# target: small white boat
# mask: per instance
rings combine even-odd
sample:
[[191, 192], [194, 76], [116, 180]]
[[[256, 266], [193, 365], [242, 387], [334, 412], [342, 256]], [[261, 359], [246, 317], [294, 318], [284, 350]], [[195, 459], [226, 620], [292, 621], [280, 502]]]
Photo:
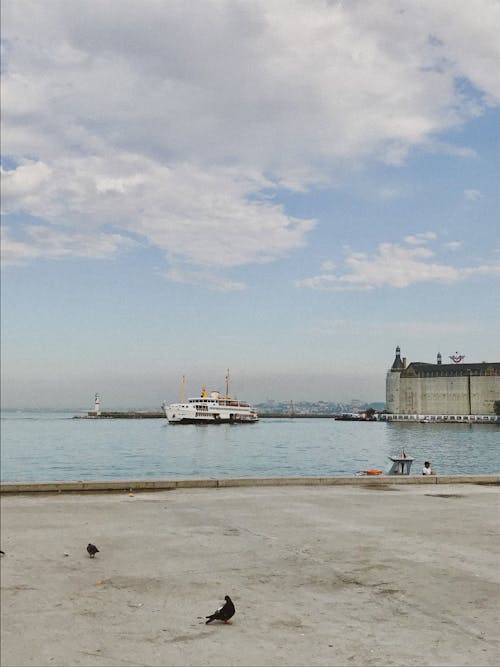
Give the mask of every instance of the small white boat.
[[209, 396], [204, 386], [200, 397], [190, 398], [184, 402], [184, 377], [183, 381], [183, 391], [182, 402], [170, 404], [163, 403], [162, 408], [169, 423], [174, 424], [211, 424], [234, 423], [251, 423], [259, 421], [257, 413], [248, 403], [231, 398], [229, 394], [229, 369], [226, 376], [226, 393], [224, 397], [219, 391], [212, 391]]

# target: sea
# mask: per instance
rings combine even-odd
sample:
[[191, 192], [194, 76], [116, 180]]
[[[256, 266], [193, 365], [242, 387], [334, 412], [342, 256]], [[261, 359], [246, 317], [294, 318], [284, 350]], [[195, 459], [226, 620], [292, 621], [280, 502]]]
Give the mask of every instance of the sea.
[[411, 474], [420, 475], [424, 461], [429, 460], [437, 474], [500, 474], [500, 427], [496, 425], [474, 424], [434, 424], [336, 421], [332, 418], [263, 418], [252, 424], [193, 425], [171, 425], [164, 419], [77, 419], [69, 412], [15, 410], [1, 412], [0, 480], [4, 482], [203, 478], [320, 476], [350, 476], [367, 469], [389, 470], [389, 456], [398, 454], [404, 449], [407, 455], [414, 458]]

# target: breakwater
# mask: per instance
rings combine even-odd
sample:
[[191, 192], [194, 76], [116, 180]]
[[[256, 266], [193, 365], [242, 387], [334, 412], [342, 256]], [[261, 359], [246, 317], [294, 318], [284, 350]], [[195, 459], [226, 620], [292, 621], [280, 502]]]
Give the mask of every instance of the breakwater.
[[[75, 415], [74, 419], [144, 419], [165, 418], [165, 414], [162, 412], [148, 411], [144, 412], [136, 411], [108, 411], [97, 414], [93, 413], [89, 413], [85, 415]], [[278, 418], [297, 419], [326, 418], [333, 419], [339, 416], [332, 413], [311, 414], [309, 413], [295, 413], [291, 414], [281, 413], [259, 413], [259, 418]], [[359, 419], [356, 421], [363, 421]]]
[[93, 413], [89, 413], [86, 415], [75, 415], [73, 419], [148, 419], [165, 418], [165, 414], [162, 412], [140, 412], [128, 411], [126, 412], [116, 411], [110, 412], [102, 412], [98, 414]]

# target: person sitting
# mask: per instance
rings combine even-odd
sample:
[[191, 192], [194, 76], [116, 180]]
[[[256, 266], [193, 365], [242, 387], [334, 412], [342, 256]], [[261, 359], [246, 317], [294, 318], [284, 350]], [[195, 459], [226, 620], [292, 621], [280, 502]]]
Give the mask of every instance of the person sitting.
[[430, 462], [428, 461], [426, 461], [422, 470], [422, 475], [434, 475], [436, 474], [432, 469], [431, 471]]

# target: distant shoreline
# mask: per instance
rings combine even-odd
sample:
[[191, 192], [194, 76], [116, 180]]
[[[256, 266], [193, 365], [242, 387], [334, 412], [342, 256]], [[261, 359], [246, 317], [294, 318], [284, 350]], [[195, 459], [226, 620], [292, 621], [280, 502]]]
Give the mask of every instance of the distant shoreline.
[[[474, 415], [470, 416], [458, 415], [436, 415], [424, 418], [420, 415], [385, 415], [374, 417], [366, 417], [349, 414], [329, 413], [273, 413], [258, 413], [259, 419], [331, 419], [337, 421], [384, 423], [405, 423], [462, 424], [466, 425], [477, 424], [500, 424], [500, 417], [493, 415]], [[164, 412], [142, 411], [110, 411], [97, 414], [90, 413], [79, 415], [74, 415], [73, 419], [90, 419], [94, 420], [119, 419], [166, 419]]]

